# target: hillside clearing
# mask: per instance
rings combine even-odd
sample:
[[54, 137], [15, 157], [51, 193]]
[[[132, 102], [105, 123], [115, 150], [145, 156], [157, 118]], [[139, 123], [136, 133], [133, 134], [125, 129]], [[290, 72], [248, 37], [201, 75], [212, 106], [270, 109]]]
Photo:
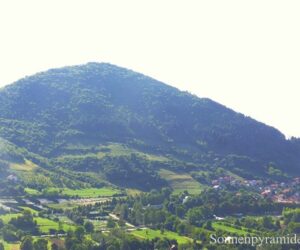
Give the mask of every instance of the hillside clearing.
[[188, 191], [191, 194], [198, 194], [202, 191], [202, 187], [200, 183], [193, 179], [190, 175], [186, 174], [176, 173], [169, 170], [164, 169], [160, 169], [159, 174], [161, 178], [165, 179], [172, 188], [173, 189], [175, 194], [176, 194], [180, 193], [184, 191]]

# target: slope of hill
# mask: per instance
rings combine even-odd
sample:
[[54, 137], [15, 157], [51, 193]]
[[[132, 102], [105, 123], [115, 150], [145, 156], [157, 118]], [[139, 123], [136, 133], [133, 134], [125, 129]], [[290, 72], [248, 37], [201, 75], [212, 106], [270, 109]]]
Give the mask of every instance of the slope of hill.
[[[41, 163], [41, 167], [48, 169], [65, 169], [65, 171], [76, 171], [95, 172], [116, 185], [129, 185], [136, 188], [145, 185], [147, 189], [156, 186], [166, 186], [166, 181], [160, 178], [159, 169], [166, 169], [197, 173], [203, 171], [214, 171], [219, 167], [242, 176], [272, 176], [300, 173], [300, 156], [299, 142], [287, 140], [278, 130], [235, 112], [209, 99], [197, 97], [135, 72], [109, 64], [101, 63], [90, 63], [83, 65], [50, 70], [20, 80], [0, 90], [0, 136], [5, 139], [47, 160]], [[142, 183], [135, 183], [138, 179]]]

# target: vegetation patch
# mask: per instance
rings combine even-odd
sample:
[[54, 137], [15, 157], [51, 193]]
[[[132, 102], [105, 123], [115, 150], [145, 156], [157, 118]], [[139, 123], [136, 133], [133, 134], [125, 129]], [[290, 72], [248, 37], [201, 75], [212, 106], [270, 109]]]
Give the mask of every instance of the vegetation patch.
[[22, 206], [19, 208], [21, 208], [25, 211], [29, 211], [30, 213], [34, 215], [38, 215], [38, 211], [29, 207]]
[[254, 235], [254, 233], [248, 231], [250, 230], [244, 227], [237, 227], [233, 225], [229, 225], [225, 224], [222, 222], [213, 222], [212, 225], [213, 229], [218, 230], [222, 230], [222, 231], [234, 234], [241, 235]]
[[170, 160], [168, 158], [163, 156], [145, 153], [132, 148], [130, 148], [124, 145], [115, 143], [113, 143], [103, 146], [100, 147], [100, 152], [98, 153], [98, 157], [102, 158], [106, 156], [115, 157], [124, 156], [128, 156], [132, 154], [134, 154], [149, 161], [152, 161], [165, 162]]
[[89, 188], [79, 189], [59, 188], [49, 188], [44, 192], [51, 193], [56, 193], [59, 195], [74, 197], [87, 198], [107, 197], [111, 197], [112, 196], [120, 193], [120, 191], [116, 189], [109, 187], [105, 187], [101, 188]]
[[37, 165], [30, 161], [26, 159], [25, 158], [25, 162], [21, 164], [17, 163], [11, 163], [10, 165], [10, 169], [18, 171], [32, 171], [38, 167]]
[[5, 241], [0, 239], [0, 243], [3, 243], [4, 247], [5, 250], [19, 250], [20, 248], [20, 243], [9, 243]]
[[61, 229], [67, 232], [69, 230], [74, 230], [76, 226], [70, 225], [63, 223], [56, 222], [46, 218], [45, 218], [38, 217], [34, 219], [36, 222], [38, 226], [40, 231], [43, 233], [49, 233], [50, 229], [59, 230]]
[[6, 224], [10, 223], [9, 222], [12, 218], [16, 218], [22, 214], [18, 213], [11, 213], [13, 214], [8, 214], [0, 215], [0, 219]]
[[176, 240], [178, 244], [182, 245], [183, 244], [187, 244], [193, 241], [191, 240], [193, 239], [184, 236], [180, 236], [180, 235], [174, 232], [168, 231], [161, 232], [160, 230], [146, 229], [142, 229], [144, 230], [137, 230], [132, 232], [133, 235], [139, 238], [153, 240], [151, 239], [159, 238], [161, 239], [166, 238], [170, 240]]
[[35, 189], [31, 188], [28, 188], [28, 187], [24, 189], [25, 192], [30, 195], [40, 195], [41, 193], [41, 192]]
[[135, 189], [127, 188], [126, 190], [126, 194], [129, 196], [136, 196], [142, 193], [143, 192], [137, 189]]
[[193, 179], [190, 175], [186, 174], [176, 173], [172, 171], [164, 169], [160, 169], [159, 174], [161, 178], [165, 179], [172, 188], [173, 189], [175, 194], [176, 194], [180, 193], [184, 191], [188, 191], [191, 194], [200, 194], [203, 188], [200, 183]]

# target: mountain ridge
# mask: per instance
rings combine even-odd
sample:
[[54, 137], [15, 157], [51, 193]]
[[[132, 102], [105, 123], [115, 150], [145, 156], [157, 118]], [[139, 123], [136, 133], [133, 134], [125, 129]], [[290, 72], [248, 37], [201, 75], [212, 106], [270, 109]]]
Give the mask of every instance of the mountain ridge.
[[[300, 148], [296, 139], [287, 140], [279, 130], [236, 112], [208, 98], [201, 98], [136, 72], [107, 63], [89, 63], [84, 65], [72, 66], [48, 70], [20, 80], [0, 90], [0, 136], [16, 145], [44, 158], [57, 163], [57, 159], [69, 155], [97, 154], [102, 145], [114, 143], [131, 148], [133, 152], [138, 151], [170, 156], [178, 165], [178, 170], [187, 168], [185, 161], [195, 165], [193, 171], [204, 171], [206, 166], [220, 167], [238, 174], [275, 176], [274, 175], [298, 174], [300, 169]], [[137, 159], [138, 164], [134, 167], [134, 171], [139, 171], [145, 166], [145, 171], [155, 178], [154, 174], [158, 166]], [[101, 164], [109, 164], [106, 162], [98, 162], [98, 173], [109, 170], [101, 168]], [[122, 167], [114, 157], [116, 168]], [[131, 162], [135, 158], [129, 158], [124, 161]], [[64, 161], [58, 164], [68, 164]]]

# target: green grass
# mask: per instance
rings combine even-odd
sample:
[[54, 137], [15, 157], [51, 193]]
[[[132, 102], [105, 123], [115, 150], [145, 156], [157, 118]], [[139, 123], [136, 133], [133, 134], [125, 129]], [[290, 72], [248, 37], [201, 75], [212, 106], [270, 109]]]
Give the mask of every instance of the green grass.
[[174, 191], [175, 194], [181, 193], [186, 190], [187, 191], [191, 194], [200, 194], [203, 188], [200, 183], [193, 179], [190, 175], [186, 174], [176, 173], [166, 169], [160, 169], [159, 174], [161, 177], [167, 181]]
[[99, 221], [100, 220], [90, 220], [90, 223], [91, 221], [96, 229], [103, 228], [105, 228], [107, 224], [107, 221], [103, 220]]
[[98, 188], [79, 189], [75, 190], [69, 189], [64, 189], [63, 194], [65, 194], [71, 196], [78, 196], [84, 198], [90, 198], [105, 197], [109, 197], [119, 193], [120, 192], [116, 189], [111, 188], [107, 187], [103, 187], [103, 188], [96, 189]]
[[184, 244], [186, 244], [192, 242], [192, 239], [184, 236], [180, 236], [180, 235], [174, 232], [168, 231], [166, 231], [162, 234], [160, 230], [144, 229], [146, 230], [137, 230], [132, 232], [132, 235], [142, 239], [147, 239], [151, 240], [155, 238], [166, 238], [170, 240], [174, 239], [178, 241], [176, 242], [181, 245]]
[[19, 250], [20, 248], [20, 243], [10, 243], [3, 241], [5, 240], [0, 239], [0, 242], [3, 243], [4, 247], [5, 250]]
[[166, 157], [159, 155], [155, 155], [142, 152], [132, 148], [130, 148], [124, 145], [115, 143], [113, 143], [103, 146], [100, 147], [100, 152], [98, 153], [98, 157], [101, 158], [105, 157], [106, 156], [116, 157], [119, 156], [127, 156], [132, 154], [136, 154], [138, 156], [146, 159], [150, 161], [156, 161], [163, 162], [168, 161], [170, 160]]
[[16, 163], [10, 164], [10, 169], [17, 171], [32, 171], [38, 167], [37, 165], [32, 162], [28, 160], [25, 160], [25, 162], [21, 164]]
[[220, 230], [224, 231], [228, 233], [231, 233], [241, 235], [249, 235], [259, 234], [259, 232], [255, 230], [255, 232], [249, 232], [247, 231], [248, 229], [244, 227], [241, 227], [241, 229], [237, 228], [233, 225], [225, 225], [221, 223], [223, 222], [214, 222], [213, 221], [212, 226], [215, 230]]
[[[52, 229], [59, 230], [59, 223], [46, 218], [37, 217], [33, 219], [36, 221], [39, 228], [42, 233], [49, 233], [49, 230]], [[62, 223], [62, 229], [65, 231], [71, 230], [75, 230], [75, 226]]]
[[77, 155], [69, 154], [71, 155], [64, 155], [57, 158], [59, 160], [66, 160], [79, 159], [83, 159], [87, 157], [96, 157], [100, 159], [101, 159], [107, 156], [112, 157], [127, 156], [131, 156], [129, 155], [134, 154], [149, 161], [154, 161], [163, 162], [170, 161], [170, 159], [164, 156], [160, 155], [156, 155], [142, 152], [133, 148], [127, 147], [126, 145], [115, 143], [110, 143], [108, 144], [99, 146], [99, 152], [95, 153], [89, 153]]
[[[39, 228], [42, 233], [49, 233], [49, 230], [52, 229], [58, 230], [59, 228], [59, 223], [46, 218], [36, 217], [34, 217], [35, 222], [36, 221]], [[4, 224], [8, 224], [9, 222], [12, 218], [16, 218], [22, 214], [7, 214], [5, 215], [1, 215], [0, 218], [1, 219], [3, 220]], [[64, 231], [68, 231], [69, 229], [74, 230], [75, 228], [75, 226], [62, 223], [62, 228]]]
[[67, 224], [74, 224], [74, 222], [66, 216], [62, 215], [58, 215], [60, 216], [57, 216], [60, 221]]
[[82, 198], [89, 198], [106, 197], [110, 197], [114, 195], [119, 193], [119, 190], [109, 187], [104, 187], [102, 188], [92, 188], [78, 189], [60, 188], [49, 188], [48, 191], [54, 191], [56, 190], [62, 194], [60, 195], [64, 195], [74, 197], [76, 196]]
[[30, 214], [37, 215], [38, 215], [38, 211], [29, 207], [21, 206], [20, 208], [24, 209], [25, 211], [29, 211], [32, 213]]
[[2, 219], [4, 223], [4, 224], [8, 224], [9, 222], [12, 218], [16, 218], [22, 214], [18, 213], [13, 213], [15, 214], [10, 214], [0, 215], [0, 219]]
[[38, 190], [30, 188], [25, 188], [24, 190], [27, 194], [32, 195], [39, 195], [42, 193], [38, 191]]
[[126, 194], [129, 196], [136, 196], [141, 194], [143, 192], [137, 189], [133, 189], [127, 188], [126, 190]]

